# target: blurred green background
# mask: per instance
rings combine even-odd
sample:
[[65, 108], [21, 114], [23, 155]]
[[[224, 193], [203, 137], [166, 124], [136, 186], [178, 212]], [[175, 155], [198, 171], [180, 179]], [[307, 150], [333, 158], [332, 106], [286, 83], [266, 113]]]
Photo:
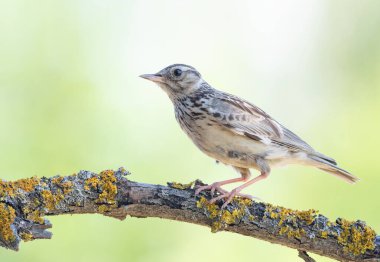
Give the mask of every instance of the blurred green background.
[[[246, 192], [272, 203], [298, 209], [314, 208], [332, 219], [341, 216], [352, 220], [361, 218], [380, 233], [380, 205], [378, 200], [380, 162], [378, 158], [380, 121], [380, 0], [346, 1], [178, 1], [172, 0], [148, 1], [41, 1], [3, 0], [0, 4], [0, 177], [7, 180], [33, 176], [69, 175], [82, 169], [97, 171], [123, 166], [132, 172], [131, 179], [143, 182], [164, 184], [168, 181], [188, 182], [199, 178], [208, 183], [237, 176], [231, 168], [215, 164], [213, 160], [202, 154], [181, 131], [174, 118], [172, 105], [162, 90], [137, 76], [144, 73], [153, 73], [170, 64], [179, 62], [194, 65], [213, 86], [243, 97], [261, 107], [320, 151], [335, 158], [339, 164], [362, 179], [354, 187], [318, 170], [295, 166], [274, 170], [267, 180], [249, 188]], [[209, 229], [194, 225], [157, 219], [128, 219], [122, 222], [98, 215], [49, 217], [53, 224], [53, 239], [22, 243], [19, 253], [0, 249], [0, 261], [183, 261], [294, 261], [298, 260], [295, 250], [230, 233], [211, 234]], [[320, 261], [331, 260], [312, 255]]]

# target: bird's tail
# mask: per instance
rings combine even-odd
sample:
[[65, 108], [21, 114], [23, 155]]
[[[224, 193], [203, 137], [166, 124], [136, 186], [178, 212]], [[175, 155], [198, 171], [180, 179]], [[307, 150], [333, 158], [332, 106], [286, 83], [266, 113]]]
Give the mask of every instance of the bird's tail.
[[322, 154], [318, 153], [308, 154], [309, 159], [313, 160], [313, 165], [322, 170], [326, 172], [344, 180], [349, 183], [354, 183], [360, 180], [347, 171], [337, 166], [337, 164], [335, 160]]

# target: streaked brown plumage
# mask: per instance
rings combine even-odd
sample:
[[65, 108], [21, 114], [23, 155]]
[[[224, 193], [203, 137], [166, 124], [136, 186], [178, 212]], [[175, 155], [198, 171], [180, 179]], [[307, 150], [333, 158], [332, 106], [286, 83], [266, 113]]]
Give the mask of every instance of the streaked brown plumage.
[[[233, 167], [240, 173], [241, 177], [213, 183], [211, 185], [198, 188], [197, 195], [200, 191], [210, 189], [213, 193], [216, 189], [221, 194], [210, 201], [214, 202], [222, 198], [226, 198], [223, 208], [237, 195], [243, 195], [239, 192], [246, 187], [268, 176], [272, 167], [289, 164], [302, 164], [316, 167], [345, 180], [351, 183], [356, 182], [358, 179], [346, 171], [338, 167], [336, 162], [331, 158], [319, 153], [299, 137], [279, 123], [262, 110], [245, 100], [233, 95], [212, 88], [193, 67], [181, 64], [175, 64], [165, 68], [156, 74], [149, 74], [140, 76], [158, 84], [168, 95], [174, 105], [176, 119], [184, 131], [201, 151], [213, 158], [225, 164]], [[237, 182], [246, 182], [230, 192], [225, 191], [221, 186]], [[262, 173], [257, 177], [250, 180], [250, 167], [258, 170]]]

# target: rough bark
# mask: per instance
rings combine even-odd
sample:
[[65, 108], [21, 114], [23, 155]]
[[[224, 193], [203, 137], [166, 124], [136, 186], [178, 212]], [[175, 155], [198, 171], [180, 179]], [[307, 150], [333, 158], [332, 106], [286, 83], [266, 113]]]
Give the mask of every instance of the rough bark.
[[[299, 250], [300, 256], [307, 261], [313, 261], [305, 252], [310, 252], [342, 261], [380, 261], [380, 237], [362, 221], [350, 222], [340, 218], [332, 222], [322, 215], [313, 210], [301, 211], [293, 210], [265, 203], [236, 198], [225, 210], [220, 210], [223, 200], [215, 204], [210, 204], [206, 201], [211, 197], [208, 191], [195, 198], [192, 184], [185, 185], [177, 183], [171, 183], [167, 186], [154, 185], [134, 182], [126, 178], [128, 172], [121, 168], [117, 171], [107, 170], [98, 174], [87, 171], [81, 171], [74, 175], [63, 177], [57, 176], [50, 178], [36, 178], [24, 179], [12, 182], [0, 181], [0, 246], [14, 250], [18, 250], [21, 240], [28, 241], [36, 239], [50, 239], [52, 234], [46, 230], [52, 226], [43, 216], [66, 214], [98, 213], [123, 220], [126, 216], [141, 217], [156, 217], [192, 223], [209, 227], [214, 232], [223, 230], [257, 238]], [[202, 183], [196, 180], [195, 186]]]

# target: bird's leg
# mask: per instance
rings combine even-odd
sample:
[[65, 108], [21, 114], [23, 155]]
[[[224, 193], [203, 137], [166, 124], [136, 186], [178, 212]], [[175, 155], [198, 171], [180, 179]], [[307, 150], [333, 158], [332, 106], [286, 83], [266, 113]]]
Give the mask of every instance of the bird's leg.
[[237, 171], [238, 170], [242, 177], [238, 178], [230, 179], [222, 181], [212, 183], [211, 185], [202, 186], [198, 187], [196, 191], [195, 190], [195, 195], [197, 195], [202, 191], [207, 190], [211, 190], [211, 195], [214, 195], [215, 190], [216, 191], [223, 195], [228, 194], [228, 191], [225, 190], [221, 188], [221, 186], [233, 183], [240, 182], [244, 181], [242, 182], [248, 181], [251, 175], [249, 169], [234, 167]]
[[232, 200], [235, 196], [239, 196], [240, 191], [241, 191], [245, 188], [255, 183], [268, 177], [269, 173], [270, 172], [266, 172], [262, 171], [260, 175], [251, 180], [236, 188], [231, 191], [214, 198], [210, 200], [210, 203], [213, 203], [223, 198], [227, 198], [221, 208], [222, 209], [224, 209]]

